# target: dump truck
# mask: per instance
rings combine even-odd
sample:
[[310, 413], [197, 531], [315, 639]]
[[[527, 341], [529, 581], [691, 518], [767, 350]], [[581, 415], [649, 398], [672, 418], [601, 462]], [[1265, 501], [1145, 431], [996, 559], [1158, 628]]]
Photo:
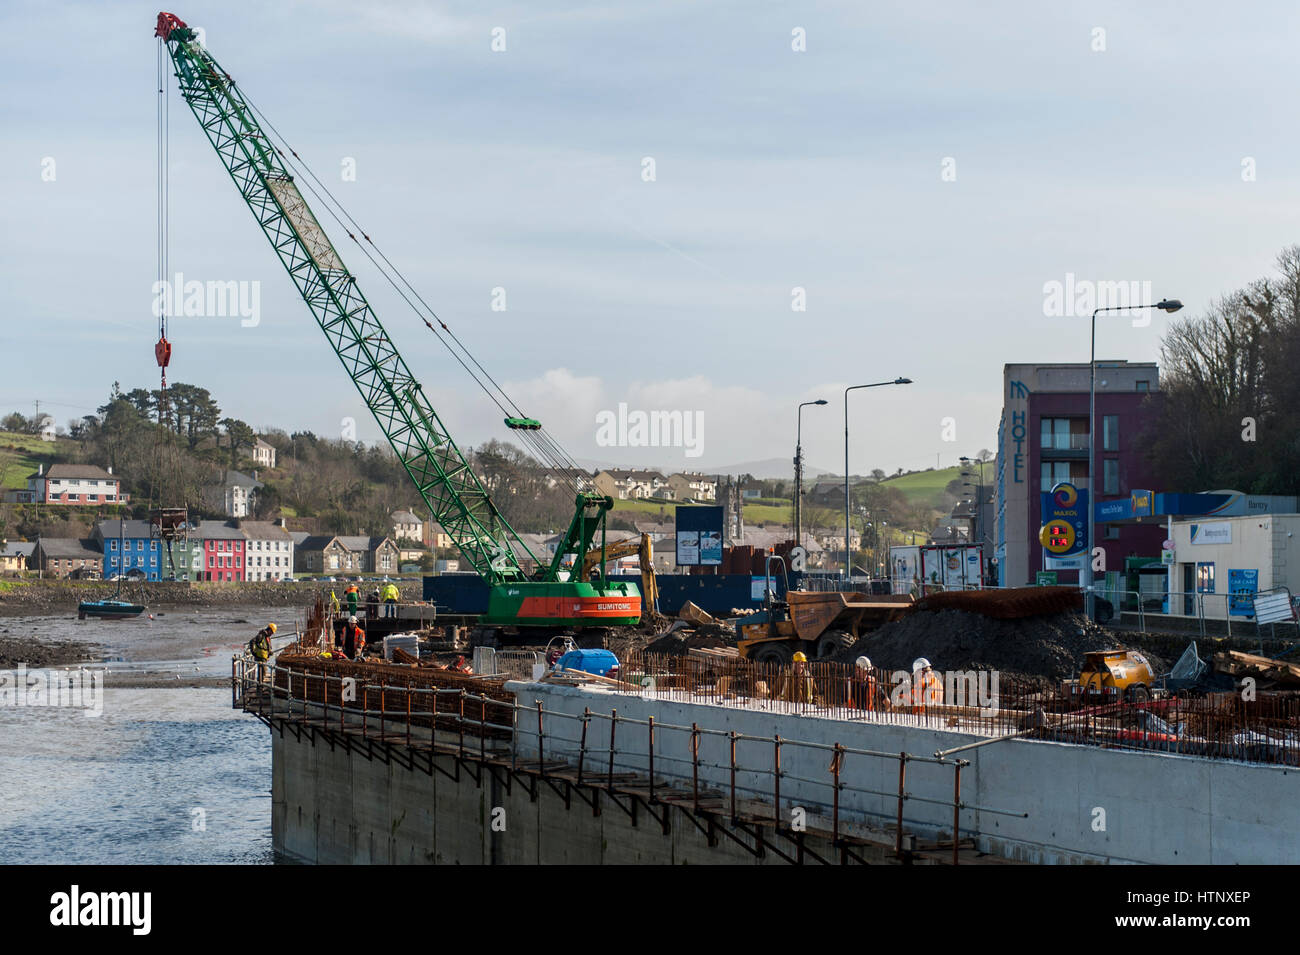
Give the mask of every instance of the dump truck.
[[[839, 591], [789, 591], [783, 559], [777, 555], [768, 558], [763, 609], [742, 619], [737, 626], [740, 657], [763, 663], [788, 664], [796, 652], [803, 652], [809, 659], [825, 659], [851, 646], [866, 632], [905, 615], [911, 608], [914, 599], [909, 595], [871, 595]], [[775, 593], [772, 569], [777, 564], [787, 585], [780, 597]]]

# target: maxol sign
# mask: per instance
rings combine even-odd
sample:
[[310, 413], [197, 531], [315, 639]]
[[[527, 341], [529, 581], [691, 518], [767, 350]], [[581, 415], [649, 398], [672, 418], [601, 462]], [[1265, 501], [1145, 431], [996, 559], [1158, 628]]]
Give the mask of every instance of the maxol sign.
[[1087, 491], [1082, 491], [1067, 482], [1060, 482], [1049, 491], [1041, 493], [1041, 523], [1039, 535], [1040, 543], [1051, 557], [1067, 557], [1085, 552], [1087, 548], [1087, 518], [1088, 496]]

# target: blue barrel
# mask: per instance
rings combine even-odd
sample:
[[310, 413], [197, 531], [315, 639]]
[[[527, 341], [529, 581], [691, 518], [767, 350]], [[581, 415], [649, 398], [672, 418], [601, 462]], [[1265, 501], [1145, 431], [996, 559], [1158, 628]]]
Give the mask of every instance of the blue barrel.
[[611, 651], [603, 649], [578, 649], [563, 654], [556, 663], [556, 669], [570, 669], [602, 676], [607, 676], [611, 670], [620, 666], [616, 657]]

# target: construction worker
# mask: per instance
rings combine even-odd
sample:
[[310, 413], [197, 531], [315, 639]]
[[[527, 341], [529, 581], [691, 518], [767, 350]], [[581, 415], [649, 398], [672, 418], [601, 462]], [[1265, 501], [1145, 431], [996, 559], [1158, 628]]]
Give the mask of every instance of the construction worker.
[[348, 606], [348, 611], [351, 616], [356, 616], [359, 599], [359, 590], [355, 583], [349, 583], [344, 596]]
[[793, 656], [791, 670], [784, 680], [777, 698], [791, 703], [820, 703], [812, 677], [809, 671], [807, 657], [802, 651], [796, 651]]
[[257, 678], [259, 682], [264, 682], [267, 674], [267, 669], [266, 665], [272, 650], [270, 637], [274, 635], [277, 629], [276, 624], [272, 622], [256, 634], [248, 643], [248, 650], [257, 663]]
[[366, 619], [373, 620], [378, 618], [378, 614], [380, 599], [380, 592], [378, 588], [374, 588], [368, 596], [366, 602]]
[[329, 611], [332, 616], [338, 615], [340, 611], [340, 606], [338, 598], [333, 588], [331, 588], [329, 592]]
[[399, 593], [397, 586], [392, 582], [388, 582], [383, 588], [381, 595], [384, 604], [385, 618], [395, 618]]
[[362, 658], [366, 644], [366, 638], [364, 630], [358, 625], [358, 619], [355, 615], [351, 615], [343, 632], [343, 654], [350, 659], [358, 660]]
[[943, 703], [943, 689], [942, 682], [935, 672], [929, 660], [922, 657], [915, 660], [912, 666], [911, 695], [912, 705], [918, 707], [932, 706]]
[[874, 674], [871, 660], [864, 655], [857, 658], [854, 665], [854, 673], [849, 679], [850, 684], [848, 698], [850, 706], [866, 710], [875, 710], [887, 707], [887, 700], [883, 699], [878, 682]]

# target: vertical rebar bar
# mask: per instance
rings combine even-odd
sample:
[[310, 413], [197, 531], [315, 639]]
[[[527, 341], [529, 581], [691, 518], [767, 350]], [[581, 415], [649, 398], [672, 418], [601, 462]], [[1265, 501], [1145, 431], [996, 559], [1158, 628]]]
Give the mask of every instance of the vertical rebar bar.
[[536, 701], [538, 724], [538, 753], [539, 773], [541, 777], [545, 778], [544, 751], [544, 726], [543, 703], [540, 699]]
[[616, 724], [618, 720], [617, 709], [611, 709], [610, 739], [607, 786], [612, 793], [613, 787], [613, 778], [615, 755]]
[[585, 758], [585, 751], [590, 713], [589, 707], [584, 706], [584, 711], [581, 728], [580, 747], [577, 772], [577, 782], [580, 786], [583, 781]]
[[699, 759], [700, 731], [697, 723], [692, 722], [691, 750], [692, 754], [692, 787], [694, 812], [699, 813]]
[[781, 738], [779, 734], [774, 736], [774, 767], [773, 778], [774, 788], [773, 817], [775, 825], [779, 828], [780, 824], [780, 790], [781, 768]]
[[649, 803], [655, 804], [655, 778], [654, 755], [654, 716], [648, 716], [648, 742], [649, 764]]
[[953, 865], [959, 865], [959, 830], [960, 826], [959, 815], [961, 800], [961, 772], [962, 766], [960, 761], [955, 765], [954, 773], [953, 833], [952, 856]]
[[839, 821], [841, 784], [840, 779], [841, 767], [844, 753], [842, 745], [836, 742], [830, 768], [833, 785], [833, 810], [832, 814], [833, 832], [833, 845], [839, 846]]
[[905, 786], [906, 764], [907, 756], [906, 752], [899, 752], [899, 774], [896, 823], [896, 839], [895, 850], [898, 857], [902, 859], [903, 809]]
[[736, 820], [736, 775], [737, 771], [736, 754], [737, 734], [734, 730], [729, 733], [730, 753], [730, 815], [733, 825]]

